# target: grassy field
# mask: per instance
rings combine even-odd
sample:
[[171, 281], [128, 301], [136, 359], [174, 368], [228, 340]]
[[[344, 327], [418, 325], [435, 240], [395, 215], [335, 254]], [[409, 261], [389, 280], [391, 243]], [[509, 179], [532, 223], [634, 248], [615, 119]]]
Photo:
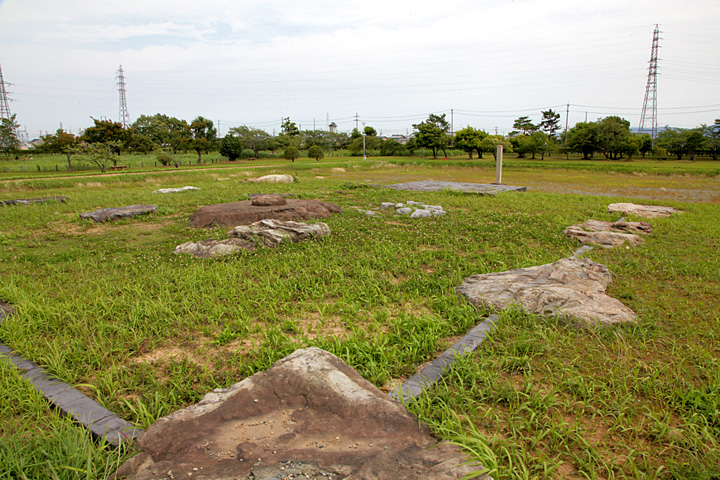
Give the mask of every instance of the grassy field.
[[[609, 291], [638, 313], [638, 325], [583, 331], [514, 311], [503, 313], [497, 329], [478, 350], [456, 366], [443, 382], [410, 407], [438, 436], [466, 445], [499, 478], [718, 478], [720, 474], [720, 342], [720, 257], [720, 166], [712, 162], [508, 161], [504, 182], [531, 186], [530, 192], [493, 198], [449, 192], [424, 193], [375, 188], [369, 185], [427, 179], [490, 183], [495, 177], [491, 160], [372, 159], [365, 161], [342, 158], [316, 162], [302, 159], [293, 164], [277, 160], [197, 167], [132, 169], [118, 174], [74, 173], [0, 173], [0, 199], [67, 195], [69, 203], [0, 208], [0, 299], [17, 306], [18, 314], [0, 326], [0, 339], [126, 419], [145, 428], [161, 416], [198, 401], [208, 390], [233, 384], [303, 346], [319, 346], [339, 356], [385, 391], [405, 379], [490, 313], [471, 308], [453, 292], [465, 276], [547, 263], [570, 255], [579, 245], [561, 234], [566, 226], [589, 219], [610, 220], [606, 204], [640, 197], [683, 209], [684, 214], [651, 221], [654, 231], [644, 245], [632, 249], [592, 250], [587, 256], [608, 266], [616, 278]], [[0, 367], [0, 404], [0, 478], [104, 478], [128, 452], [111, 451], [92, 442], [82, 429], [55, 415], [11, 369]], [[250, 192], [290, 192], [339, 204], [344, 212], [326, 220], [334, 234], [326, 240], [203, 260], [171, 253], [182, 242], [224, 237], [226, 229], [196, 230], [188, 227], [187, 218], [201, 205], [245, 199]], [[352, 208], [375, 208], [382, 202], [411, 200], [443, 206], [449, 215], [433, 219], [370, 218]], [[78, 214], [103, 207], [151, 203], [159, 207], [155, 215], [100, 225], [80, 219]], [[293, 173], [301, 182], [287, 186], [242, 183], [243, 178], [268, 173]], [[202, 188], [198, 191], [161, 195], [152, 190], [189, 185]]]

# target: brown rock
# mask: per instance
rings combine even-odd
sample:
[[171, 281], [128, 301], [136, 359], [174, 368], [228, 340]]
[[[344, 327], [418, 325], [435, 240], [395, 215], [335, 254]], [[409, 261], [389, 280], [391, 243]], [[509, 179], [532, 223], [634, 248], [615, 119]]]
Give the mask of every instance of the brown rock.
[[251, 204], [254, 206], [279, 206], [287, 204], [287, 200], [283, 197], [276, 195], [269, 194], [265, 195], [257, 195], [251, 199]]
[[613, 213], [618, 213], [630, 214], [649, 218], [664, 217], [683, 212], [672, 207], [662, 206], [652, 206], [629, 203], [617, 203], [608, 205], [608, 212]]
[[605, 248], [610, 248], [628, 243], [634, 246], [642, 243], [643, 239], [636, 234], [646, 234], [652, 232], [652, 227], [647, 222], [628, 222], [622, 221], [614, 222], [610, 222], [594, 220], [588, 220], [585, 223], [568, 227], [565, 231], [565, 235], [577, 239], [583, 243], [589, 243], [601, 246]]
[[[297, 351], [275, 364], [269, 370], [254, 375], [228, 388], [211, 392], [199, 403], [159, 419], [137, 443], [142, 452], [119, 469], [118, 475], [126, 475], [135, 480], [167, 479], [171, 470], [173, 478], [199, 477], [206, 480], [235, 479], [278, 479], [284, 475], [303, 478], [402, 480], [408, 479], [458, 479], [473, 471], [482, 469], [477, 465], [459, 465], [467, 459], [457, 446], [446, 444], [437, 445], [426, 428], [399, 403], [389, 398], [334, 355], [315, 347]], [[475, 478], [490, 479], [482, 475]]]
[[456, 287], [456, 291], [474, 305], [499, 310], [517, 306], [530, 313], [538, 315], [561, 316], [585, 326], [593, 326], [635, 321], [635, 313], [617, 300], [606, 295], [605, 291], [612, 278], [607, 267], [587, 259], [577, 258], [565, 258], [550, 264], [502, 272], [468, 276], [461, 286]]
[[190, 217], [190, 226], [197, 228], [209, 228], [217, 226], [233, 227], [241, 225], [247, 225], [265, 219], [274, 219], [286, 221], [293, 220], [304, 220], [312, 218], [323, 218], [342, 211], [340, 207], [332, 203], [315, 200], [293, 199], [286, 199], [287, 205], [269, 206], [254, 206], [251, 201], [242, 201], [201, 207]]

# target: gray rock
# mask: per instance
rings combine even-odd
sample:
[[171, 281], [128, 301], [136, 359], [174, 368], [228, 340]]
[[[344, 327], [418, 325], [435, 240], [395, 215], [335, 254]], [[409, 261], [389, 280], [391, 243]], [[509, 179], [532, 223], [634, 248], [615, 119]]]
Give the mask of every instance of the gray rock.
[[[482, 467], [475, 465], [461, 465], [467, 458], [458, 446], [438, 442], [429, 435], [427, 427], [397, 402], [392, 400], [334, 355], [317, 348], [309, 348], [297, 351], [276, 363], [267, 371], [258, 373], [226, 389], [219, 389], [207, 394], [201, 402], [157, 420], [136, 444], [141, 453], [121, 466], [116, 475], [136, 480], [169, 478], [169, 471], [175, 479], [199, 476], [206, 480], [242, 479], [315, 478], [397, 480], [424, 479], [435, 480], [458, 479]], [[487, 476], [474, 477], [489, 480]]]
[[673, 214], [681, 213], [683, 212], [672, 207], [662, 206], [652, 206], [629, 203], [616, 203], [608, 205], [608, 212], [613, 213], [617, 212], [650, 218], [667, 217]]
[[537, 315], [560, 316], [585, 326], [607, 325], [617, 323], [635, 321], [635, 313], [617, 300], [606, 295], [605, 291], [612, 278], [607, 267], [584, 258], [565, 258], [550, 264], [508, 271], [467, 277], [462, 285], [456, 287], [456, 291], [475, 306], [500, 310], [515, 306]]
[[647, 222], [628, 222], [624, 221], [612, 222], [593, 220], [588, 220], [585, 223], [568, 227], [564, 232], [566, 236], [577, 239], [583, 243], [588, 243], [598, 245], [606, 248], [610, 248], [628, 243], [633, 246], [641, 244], [644, 240], [636, 234], [646, 234], [652, 232], [652, 228]]
[[385, 202], [381, 203], [381, 208], [382, 210], [386, 210], [395, 208], [395, 203], [389, 202]]
[[249, 178], [245, 180], [246, 182], [257, 183], [294, 183], [295, 179], [292, 175], [285, 174], [281, 175], [267, 175], [261, 177]]
[[408, 215], [412, 213], [413, 211], [413, 209], [408, 207], [401, 207], [403, 208], [399, 208], [396, 210], [396, 214], [401, 215]]
[[403, 203], [397, 203], [393, 206], [395, 206], [395, 208], [404, 208], [405, 206], [405, 204]]
[[200, 188], [191, 186], [183, 186], [185, 187], [174, 188], [170, 188], [160, 189], [153, 191], [153, 193], [179, 193], [187, 191], [200, 190]]
[[283, 243], [295, 243], [312, 238], [319, 238], [330, 236], [331, 232], [327, 224], [321, 222], [312, 224], [289, 221], [285, 222], [272, 219], [267, 219], [254, 223], [249, 226], [238, 226], [228, 232], [228, 237], [242, 239], [250, 242], [263, 244], [266, 246], [273, 247]]
[[240, 239], [234, 238], [217, 241], [212, 239], [196, 242], [187, 242], [177, 246], [174, 252], [176, 254], [190, 254], [201, 258], [205, 258], [232, 254], [242, 250], [251, 250], [256, 248], [255, 243]]
[[103, 208], [90, 213], [84, 213], [80, 214], [80, 217], [85, 219], [90, 218], [97, 222], [103, 222], [107, 220], [115, 220], [123, 218], [129, 218], [154, 212], [158, 209], [155, 205], [131, 205], [131, 206], [115, 208]]
[[0, 205], [6, 206], [15, 205], [28, 205], [38, 203], [57, 202], [64, 203], [68, 201], [70, 197], [64, 196], [50, 196], [48, 197], [41, 197], [29, 199], [22, 199], [0, 200]]
[[525, 192], [528, 187], [522, 187], [506, 185], [465, 183], [461, 182], [454, 182], [434, 181], [429, 180], [425, 181], [417, 181], [398, 184], [386, 185], [385, 187], [399, 190], [422, 191], [434, 192], [446, 190], [449, 190], [495, 196], [500, 192], [516, 191], [517, 192]]

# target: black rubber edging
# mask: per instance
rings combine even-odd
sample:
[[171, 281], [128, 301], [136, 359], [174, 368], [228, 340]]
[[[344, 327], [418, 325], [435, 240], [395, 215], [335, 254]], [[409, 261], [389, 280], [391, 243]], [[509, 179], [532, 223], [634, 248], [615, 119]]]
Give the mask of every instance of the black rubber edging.
[[[114, 413], [91, 399], [75, 388], [55, 377], [44, 369], [14, 352], [9, 346], [0, 342], [0, 360], [5, 361], [12, 365], [18, 370], [19, 374], [38, 390], [51, 405], [72, 418], [86, 428], [96, 437], [116, 447], [124, 443], [130, 442], [145, 432], [141, 429], [120, 418]], [[12, 310], [6, 312], [0, 309], [0, 324], [7, 317], [12, 314]]]
[[488, 333], [493, 330], [499, 317], [497, 314], [493, 314], [471, 330], [466, 335], [419, 372], [388, 395], [404, 404], [409, 404], [422, 394], [426, 390], [435, 384], [447, 371], [458, 358], [476, 349], [485, 339]]

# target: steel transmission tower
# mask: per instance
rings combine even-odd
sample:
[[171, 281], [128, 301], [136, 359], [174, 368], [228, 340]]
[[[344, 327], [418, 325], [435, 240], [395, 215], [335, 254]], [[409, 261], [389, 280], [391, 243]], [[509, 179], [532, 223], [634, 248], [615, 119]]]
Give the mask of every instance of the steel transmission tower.
[[12, 116], [9, 106], [9, 101], [7, 92], [4, 85], [11, 85], [8, 83], [4, 82], [1, 67], [0, 68], [0, 119], [6, 119], [10, 120]]
[[116, 73], [116, 77], [119, 95], [119, 115], [120, 119], [119, 121], [125, 129], [130, 126], [130, 120], [127, 106], [126, 95], [126, 88], [124, 72], [121, 64]]
[[657, 136], [657, 82], [658, 56], [660, 33], [659, 26], [657, 23], [654, 30], [651, 53], [651, 57], [649, 63], [648, 78], [641, 116], [639, 129], [639, 133], [649, 133], [654, 141]]

